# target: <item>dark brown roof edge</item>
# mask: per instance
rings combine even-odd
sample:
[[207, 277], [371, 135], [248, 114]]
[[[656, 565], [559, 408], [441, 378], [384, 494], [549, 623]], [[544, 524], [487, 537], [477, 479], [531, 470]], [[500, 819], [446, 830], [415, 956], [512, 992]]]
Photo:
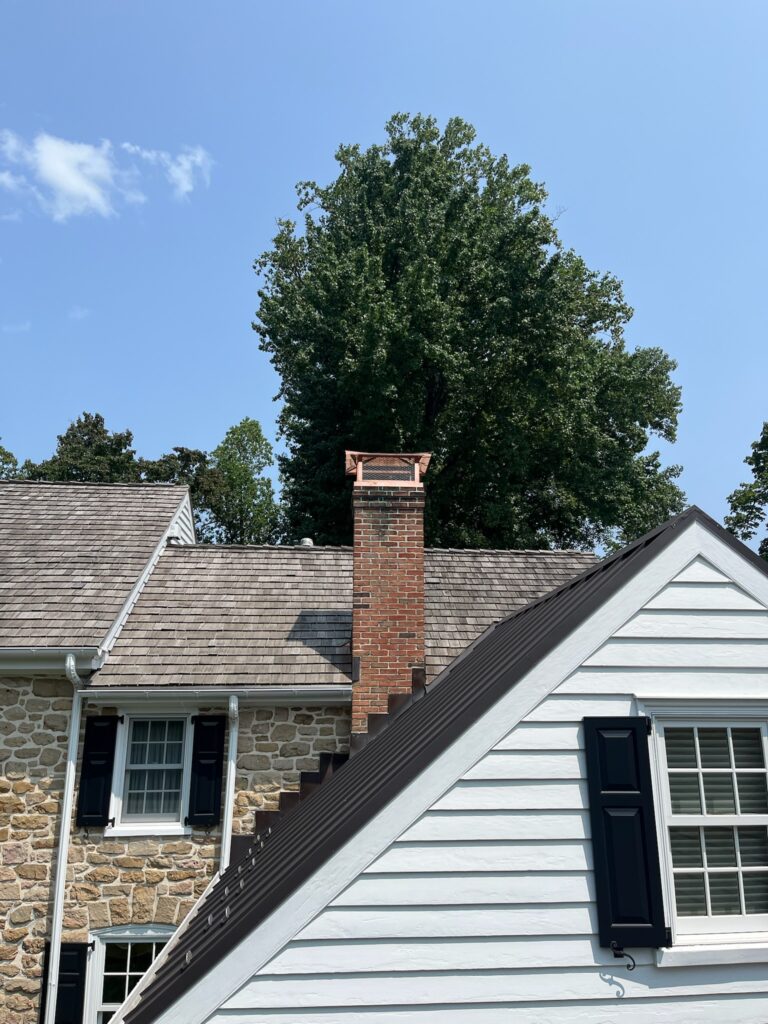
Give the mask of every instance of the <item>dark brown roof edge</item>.
[[253, 931], [441, 753], [530, 670], [666, 547], [693, 521], [703, 525], [768, 576], [768, 564], [695, 506], [485, 632], [437, 678], [426, 695], [399, 714], [388, 728], [373, 739], [309, 801], [299, 804], [279, 830], [239, 862], [232, 865], [215, 887], [169, 957], [151, 981], [136, 1008], [125, 1017], [128, 1024], [151, 1024]]

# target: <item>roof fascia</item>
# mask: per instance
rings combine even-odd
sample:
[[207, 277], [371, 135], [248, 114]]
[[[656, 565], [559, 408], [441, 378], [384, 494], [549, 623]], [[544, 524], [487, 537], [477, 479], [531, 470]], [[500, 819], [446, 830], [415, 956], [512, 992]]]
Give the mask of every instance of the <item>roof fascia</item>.
[[63, 676], [65, 672], [65, 662], [68, 655], [73, 655], [75, 659], [75, 669], [78, 675], [89, 676], [102, 665], [103, 660], [97, 647], [76, 648], [72, 647], [49, 647], [31, 648], [0, 648], [0, 675], [13, 675], [26, 676], [49, 675]]
[[[185, 517], [191, 517], [191, 507], [188, 490], [184, 495], [176, 511], [173, 515], [146, 565], [137, 579], [131, 591], [112, 625], [99, 646], [99, 652], [106, 655], [111, 651], [128, 617], [150, 577], [163, 551], [170, 540], [178, 535], [177, 527], [181, 519]], [[194, 537], [194, 521], [192, 528]]]
[[[726, 547], [694, 514], [671, 535], [670, 541], [595, 609], [590, 615], [537, 662], [523, 677], [443, 751], [388, 804], [297, 889], [288, 899], [216, 964], [215, 972], [203, 974], [174, 1004], [155, 1018], [155, 1024], [202, 1024], [343, 891], [363, 871], [476, 763], [630, 618], [699, 555]], [[123, 1024], [123, 1014], [117, 1012], [112, 1024]]]
[[238, 696], [241, 707], [284, 706], [335, 706], [352, 704], [352, 685], [327, 686], [277, 687], [242, 687], [212, 686], [208, 687], [192, 686], [159, 687], [88, 686], [83, 690], [83, 698], [89, 702], [104, 701], [113, 702], [117, 700], [136, 703], [155, 702], [165, 704], [188, 704], [192, 702], [217, 703], [227, 704], [230, 696]]

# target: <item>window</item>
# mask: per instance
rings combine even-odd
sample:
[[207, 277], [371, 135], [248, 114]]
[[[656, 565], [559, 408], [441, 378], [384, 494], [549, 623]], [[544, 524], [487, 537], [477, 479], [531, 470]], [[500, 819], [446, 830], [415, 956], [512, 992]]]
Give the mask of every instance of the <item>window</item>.
[[128, 995], [135, 987], [169, 939], [173, 929], [160, 926], [137, 927], [130, 926], [122, 930], [113, 928], [95, 935], [94, 952], [90, 968], [88, 1009], [85, 1016], [86, 1024], [107, 1024]]
[[188, 797], [192, 728], [189, 716], [149, 717], [151, 716], [125, 716], [118, 733], [113, 785], [112, 809], [113, 831], [145, 831], [150, 824], [154, 833], [180, 830]]
[[665, 724], [662, 728], [666, 840], [671, 872], [677, 934], [697, 935], [768, 930], [768, 733], [765, 722]]

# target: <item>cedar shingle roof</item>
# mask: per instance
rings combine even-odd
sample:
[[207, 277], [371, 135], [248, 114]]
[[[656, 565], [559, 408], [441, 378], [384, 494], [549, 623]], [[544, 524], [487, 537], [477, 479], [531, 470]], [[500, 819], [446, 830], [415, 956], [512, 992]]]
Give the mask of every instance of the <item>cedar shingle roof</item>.
[[187, 488], [170, 485], [123, 485], [0, 481], [0, 647], [97, 647], [103, 640], [187, 493]]
[[[107, 662], [94, 681], [99, 685], [334, 685], [351, 683], [352, 548], [285, 546], [222, 547], [202, 546], [166, 548], [129, 618]], [[433, 677], [488, 626], [577, 575], [596, 561], [593, 554], [574, 552], [460, 550], [427, 550], [425, 554], [426, 610], [426, 642], [428, 677]]]

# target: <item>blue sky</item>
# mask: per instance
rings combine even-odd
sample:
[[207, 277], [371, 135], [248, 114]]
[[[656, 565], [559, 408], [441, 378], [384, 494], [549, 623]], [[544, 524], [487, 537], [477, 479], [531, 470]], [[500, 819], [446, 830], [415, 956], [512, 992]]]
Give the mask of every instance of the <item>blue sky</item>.
[[254, 416], [274, 436], [276, 378], [249, 325], [258, 302], [251, 260], [270, 244], [276, 218], [293, 212], [295, 181], [332, 178], [337, 143], [379, 141], [388, 115], [401, 110], [466, 118], [491, 149], [532, 165], [534, 178], [546, 183], [562, 237], [595, 267], [618, 275], [636, 312], [628, 333], [629, 345], [661, 345], [678, 360], [684, 403], [678, 442], [665, 457], [683, 463], [687, 497], [720, 518], [727, 494], [746, 476], [742, 461], [768, 413], [764, 234], [768, 217], [768, 144], [766, 133], [768, 6], [758, 2], [567, 0], [431, 0], [256, 2], [3, 0], [0, 23], [0, 437], [20, 458], [48, 456], [60, 431], [84, 409], [102, 412], [113, 429], [132, 428], [139, 453], [154, 457], [178, 444], [211, 449], [242, 416]]

